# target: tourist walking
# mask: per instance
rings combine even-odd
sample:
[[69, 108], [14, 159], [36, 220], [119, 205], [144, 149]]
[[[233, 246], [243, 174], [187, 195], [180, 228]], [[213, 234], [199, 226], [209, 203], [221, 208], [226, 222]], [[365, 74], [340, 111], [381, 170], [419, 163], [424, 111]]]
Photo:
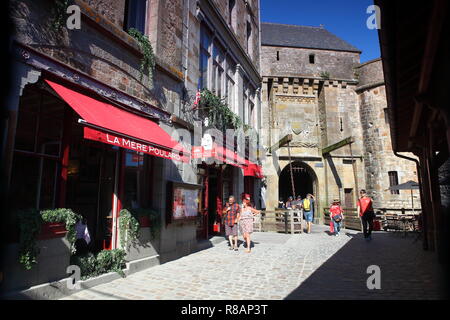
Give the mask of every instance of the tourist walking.
[[302, 201], [303, 214], [306, 222], [307, 224], [307, 234], [311, 233], [311, 227], [313, 220], [314, 211], [315, 197], [311, 194], [308, 193], [306, 198]]
[[364, 237], [367, 241], [371, 241], [371, 235], [373, 228], [373, 220], [375, 215], [373, 208], [373, 202], [371, 198], [367, 195], [366, 190], [362, 189], [360, 192], [360, 198], [357, 203], [357, 211], [360, 217], [363, 229]]
[[253, 223], [255, 214], [260, 214], [260, 211], [252, 208], [250, 201], [250, 195], [246, 193], [243, 200], [243, 204], [240, 216], [238, 220], [239, 221], [240, 231], [243, 236], [247, 246], [246, 252], [249, 253], [251, 252], [251, 240], [250, 236], [253, 231]]
[[232, 195], [230, 195], [228, 201], [225, 206], [223, 212], [223, 220], [225, 227], [226, 238], [228, 237], [230, 244], [230, 250], [238, 251], [238, 247], [237, 243], [238, 237], [238, 223], [240, 215], [241, 208], [239, 204], [235, 203], [235, 197]]
[[302, 205], [302, 199], [300, 195], [298, 195], [296, 199], [296, 200], [293, 201], [293, 205], [292, 208], [295, 209], [301, 209]]
[[338, 199], [334, 199], [332, 204], [329, 210], [330, 212], [330, 218], [333, 224], [334, 235], [337, 236], [339, 235], [342, 220], [344, 219], [343, 210]]
[[293, 198], [294, 197], [290, 196], [289, 195], [288, 200], [286, 203], [286, 209], [292, 209], [292, 208], [294, 204]]

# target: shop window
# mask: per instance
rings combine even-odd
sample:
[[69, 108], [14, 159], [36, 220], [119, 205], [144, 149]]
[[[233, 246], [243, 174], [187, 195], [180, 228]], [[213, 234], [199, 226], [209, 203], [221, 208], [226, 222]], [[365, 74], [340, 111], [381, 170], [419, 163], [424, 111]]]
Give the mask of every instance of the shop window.
[[29, 208], [44, 209], [56, 207], [57, 180], [60, 168], [60, 148], [62, 136], [65, 103], [49, 94], [34, 87], [26, 87], [20, 100], [16, 132], [13, 164], [11, 174], [10, 196], [12, 209], [25, 209]]
[[125, 9], [125, 17], [124, 26], [125, 32], [132, 28], [136, 29], [145, 35], [145, 29], [147, 10], [147, 0], [126, 0]]
[[151, 206], [151, 192], [152, 174], [151, 167], [152, 157], [148, 155], [130, 150], [126, 150], [124, 162], [125, 166], [124, 178], [124, 189], [123, 208], [145, 208]]
[[[389, 177], [389, 181], [390, 187], [400, 184], [398, 182], [398, 175], [397, 171], [389, 171], [388, 173]], [[399, 190], [391, 190], [391, 194], [399, 194]]]

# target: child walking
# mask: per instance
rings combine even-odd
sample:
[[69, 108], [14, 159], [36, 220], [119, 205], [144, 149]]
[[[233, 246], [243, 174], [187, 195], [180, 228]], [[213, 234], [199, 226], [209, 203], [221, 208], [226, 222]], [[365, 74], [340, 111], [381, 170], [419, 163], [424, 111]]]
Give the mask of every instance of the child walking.
[[332, 224], [333, 222], [334, 235], [337, 236], [339, 235], [342, 220], [344, 219], [343, 210], [338, 199], [334, 199], [332, 204], [329, 210], [330, 212], [330, 216]]

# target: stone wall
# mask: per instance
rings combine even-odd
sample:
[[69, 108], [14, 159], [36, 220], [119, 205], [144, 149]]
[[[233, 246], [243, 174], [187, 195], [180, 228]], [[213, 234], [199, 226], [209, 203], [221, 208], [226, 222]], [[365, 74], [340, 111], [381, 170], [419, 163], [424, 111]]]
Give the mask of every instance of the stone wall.
[[94, 9], [101, 15], [119, 27], [123, 27], [125, 18], [124, 15], [125, 10], [125, 6], [126, 0], [81, 0]]
[[252, 35], [251, 40], [252, 38], [251, 44], [252, 48], [249, 50], [250, 54], [250, 58], [255, 66], [257, 66], [259, 71], [259, 26], [260, 14], [259, 1], [257, 0], [242, 1], [236, 0], [235, 3], [235, 16], [231, 19], [235, 22], [231, 25], [228, 24], [229, 18], [228, 0], [213, 0], [214, 4], [224, 20], [230, 27], [242, 48], [247, 49], [247, 40], [246, 36], [247, 28], [247, 20], [251, 25]]
[[[411, 195], [409, 190], [401, 190], [399, 194], [391, 194], [389, 187], [389, 171], [396, 171], [398, 175], [398, 182], [399, 184], [412, 180], [418, 182], [416, 163], [398, 157], [393, 154], [389, 123], [386, 110], [387, 105], [385, 85], [379, 83], [383, 80], [382, 65], [381, 60], [377, 59], [366, 63], [362, 65], [358, 68], [361, 82], [358, 85], [357, 91], [360, 107], [360, 121], [363, 130], [366, 188], [374, 199], [375, 207], [403, 208], [411, 208]], [[420, 198], [418, 190], [414, 190], [414, 208], [420, 207]], [[418, 159], [412, 154], [404, 153], [406, 156]]]
[[[184, 41], [183, 33], [184, 1], [174, 0], [149, 0], [148, 13], [150, 20], [147, 28], [157, 61], [157, 65], [151, 82], [145, 72], [141, 80], [140, 67], [142, 55], [139, 44], [123, 30], [125, 10], [125, 1], [89, 1], [75, 0], [82, 10], [81, 30], [69, 30], [65, 28], [58, 32], [53, 31], [49, 26], [53, 1], [41, 0], [22, 0], [14, 2], [11, 15], [16, 25], [15, 39], [20, 43], [30, 47], [47, 56], [116, 90], [121, 91], [144, 102], [176, 115], [182, 116], [182, 103], [184, 92], [184, 75], [182, 71], [183, 62], [182, 58]], [[163, 227], [160, 238], [150, 245], [146, 243], [129, 253], [128, 259], [136, 259], [155, 254], [161, 255], [161, 262], [188, 254], [195, 249], [196, 237], [194, 221], [182, 225]], [[166, 185], [168, 179], [190, 183], [196, 183], [195, 169], [189, 164], [175, 164], [170, 161], [155, 157], [153, 206], [164, 215], [166, 210]], [[180, 127], [176, 124], [159, 123], [168, 132]], [[189, 58], [198, 61], [198, 56]], [[36, 281], [31, 284], [38, 284], [43, 282]], [[143, 242], [149, 242], [146, 237]], [[62, 276], [60, 271], [56, 276]]]
[[[314, 162], [309, 164], [318, 177], [317, 191], [320, 195], [319, 202], [322, 207], [326, 207], [333, 198], [345, 199], [345, 189], [352, 189], [356, 193], [355, 175], [351, 158], [353, 154], [356, 169], [357, 189], [366, 188], [374, 199], [376, 207], [411, 208], [411, 198], [410, 191], [400, 191], [400, 195], [392, 194], [389, 190], [389, 171], [397, 171], [399, 183], [417, 179], [415, 163], [397, 157], [393, 154], [388, 120], [385, 111], [387, 106], [385, 89], [383, 83], [382, 61], [378, 59], [359, 65], [359, 55], [355, 53], [309, 49], [262, 46], [262, 74], [264, 74], [262, 96], [262, 118], [263, 124], [262, 137], [266, 148], [272, 145], [286, 134], [293, 133], [294, 138], [291, 153], [293, 157], [305, 158], [304, 163], [308, 163], [308, 156], [321, 158], [321, 149], [340, 141], [350, 136], [354, 138], [351, 153], [348, 145], [331, 152], [330, 157], [322, 158], [323, 169], [316, 167]], [[274, 169], [284, 162], [276, 160], [273, 154], [265, 163], [265, 168], [271, 174], [268, 178], [268, 208], [276, 205], [275, 199], [278, 194], [278, 172]], [[275, 153], [278, 158], [288, 156], [285, 147]], [[416, 208], [420, 206], [418, 191], [414, 191], [414, 202]], [[328, 70], [331, 79], [320, 79], [320, 73]], [[309, 54], [315, 54], [315, 64], [309, 64]], [[277, 61], [277, 50], [280, 57]], [[310, 131], [306, 136], [305, 131]]]
[[[320, 50], [300, 48], [269, 46], [262, 45], [261, 50], [261, 75], [266, 76], [280, 77], [283, 76], [301, 76], [309, 78], [314, 77], [321, 78], [322, 74], [328, 72], [331, 79], [355, 80], [354, 68], [359, 65], [359, 54], [354, 52], [348, 52], [325, 50]], [[310, 53], [315, 55], [315, 63], [311, 65], [309, 58]], [[277, 51], [279, 59], [277, 61]]]
[[375, 84], [379, 82], [384, 82], [384, 77], [382, 63], [380, 58], [363, 63], [355, 69], [355, 73], [359, 79], [358, 88], [366, 85]]
[[[153, 45], [160, 66], [154, 74], [154, 83], [160, 82], [159, 86], [153, 86], [145, 72], [141, 80], [140, 68], [141, 56], [138, 43], [123, 30], [123, 21], [118, 18], [124, 16], [124, 6], [121, 1], [115, 1], [110, 7], [104, 3], [105, 7], [101, 7], [102, 2], [95, 2], [95, 9], [89, 6], [83, 1], [75, 1], [81, 6], [82, 16], [81, 30], [68, 30], [64, 27], [60, 32], [56, 32], [47, 27], [51, 17], [51, 2], [43, 0], [38, 1], [22, 0], [14, 3], [12, 16], [16, 24], [16, 39], [20, 42], [26, 44], [58, 61], [86, 74], [101, 82], [150, 104], [169, 111], [175, 109], [172, 104], [181, 104], [179, 99], [181, 88], [178, 83], [182, 80], [181, 65], [181, 52], [179, 48], [179, 39], [174, 35], [164, 37]], [[168, 31], [170, 23], [170, 18], [165, 17], [161, 23], [163, 32], [170, 32], [174, 29], [179, 30], [180, 21]], [[181, 74], [180, 80], [173, 82], [163, 79], [169, 76], [173, 78]], [[173, 10], [178, 10], [174, 3]], [[177, 95], [176, 100], [173, 95]]]
[[[318, 201], [318, 209], [321, 215], [324, 207], [328, 207], [333, 198], [344, 199], [344, 188], [356, 190], [355, 180], [349, 147], [347, 146], [332, 152], [330, 157], [324, 158], [322, 154], [322, 149], [327, 146], [350, 136], [354, 137], [355, 141], [352, 145], [352, 152], [355, 158], [358, 188], [365, 183], [362, 159], [363, 148], [361, 127], [359, 121], [352, 121], [355, 115], [359, 115], [359, 106], [354, 83], [350, 84], [344, 81], [327, 81], [316, 79], [290, 77], [278, 78], [267, 77], [263, 79], [262, 102], [262, 119], [264, 123], [262, 133], [262, 140], [265, 147], [271, 146], [287, 134], [292, 134], [291, 153], [293, 161], [300, 161], [309, 168], [310, 175], [313, 180], [313, 188]], [[264, 172], [267, 177], [267, 193], [266, 205], [268, 209], [272, 209], [277, 205], [280, 173], [288, 165], [289, 153], [287, 147], [282, 147], [274, 153], [268, 156], [263, 164]], [[342, 132], [340, 123], [343, 119]], [[316, 218], [322, 217], [318, 214]]]

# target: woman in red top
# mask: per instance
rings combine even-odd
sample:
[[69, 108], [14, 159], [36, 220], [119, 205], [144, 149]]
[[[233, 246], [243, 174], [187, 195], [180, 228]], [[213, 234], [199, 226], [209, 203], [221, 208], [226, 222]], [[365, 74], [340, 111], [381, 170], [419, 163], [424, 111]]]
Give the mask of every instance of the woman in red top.
[[373, 228], [374, 211], [373, 208], [372, 200], [363, 188], [360, 192], [360, 198], [357, 204], [357, 211], [359, 214], [362, 223], [364, 236], [367, 242], [371, 240], [371, 235]]
[[335, 199], [329, 210], [330, 212], [330, 217], [334, 227], [334, 235], [337, 236], [339, 235], [341, 223], [344, 218], [343, 211], [342, 207], [340, 205], [340, 201], [337, 199]]

